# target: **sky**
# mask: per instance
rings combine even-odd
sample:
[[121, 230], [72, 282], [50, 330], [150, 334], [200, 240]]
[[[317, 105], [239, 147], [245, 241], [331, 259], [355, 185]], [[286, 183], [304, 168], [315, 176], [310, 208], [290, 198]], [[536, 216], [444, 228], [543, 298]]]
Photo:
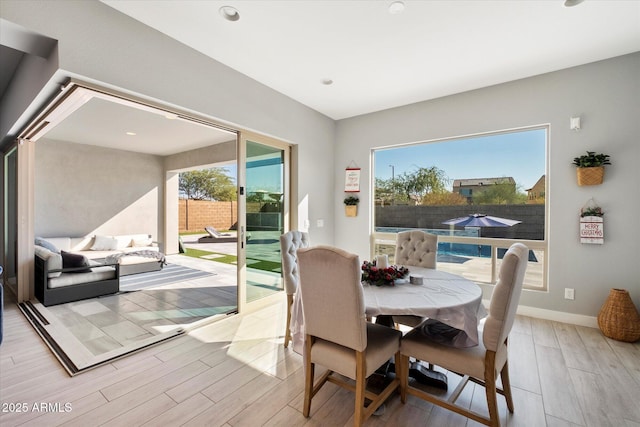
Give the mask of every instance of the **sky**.
[[428, 143], [403, 147], [375, 151], [375, 177], [387, 180], [392, 178], [392, 170], [396, 178], [405, 173], [410, 173], [421, 167], [435, 166], [443, 171], [450, 180], [447, 187], [451, 191], [454, 179], [490, 178], [495, 177], [513, 177], [521, 191], [531, 188], [545, 172], [546, 129], [536, 129], [526, 131]]
[[[435, 166], [445, 172], [450, 181], [447, 187], [451, 190], [454, 179], [488, 178], [497, 177], [513, 177], [521, 191], [531, 188], [545, 172], [546, 129], [541, 129], [532, 130], [447, 141], [427, 143], [399, 148], [393, 148], [375, 151], [375, 177], [385, 179], [392, 178], [392, 164], [395, 176], [413, 172], [419, 168]], [[281, 187], [279, 166], [267, 166], [248, 171], [248, 191], [264, 190], [275, 191]], [[236, 179], [236, 165], [225, 165], [229, 175]]]

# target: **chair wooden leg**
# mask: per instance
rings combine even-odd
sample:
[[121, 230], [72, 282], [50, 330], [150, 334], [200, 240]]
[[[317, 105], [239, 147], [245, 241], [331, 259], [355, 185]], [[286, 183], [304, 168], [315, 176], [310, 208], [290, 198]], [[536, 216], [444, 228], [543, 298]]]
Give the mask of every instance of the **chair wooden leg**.
[[509, 412], [512, 413], [514, 412], [514, 408], [511, 391], [509, 374], [508, 365], [508, 359], [502, 369], [500, 374], [503, 387], [503, 391]]
[[292, 338], [290, 330], [291, 317], [292, 313], [293, 295], [287, 295], [287, 312], [286, 327], [285, 332], [284, 347], [287, 348], [289, 343], [290, 342]]
[[355, 401], [354, 426], [357, 427], [361, 426], [363, 421], [363, 417], [364, 409], [366, 384], [367, 380], [365, 376], [366, 370], [365, 356], [363, 352], [356, 351], [356, 378]]
[[484, 375], [486, 396], [490, 421], [490, 426], [499, 427], [500, 425], [499, 414], [497, 404], [496, 379], [495, 364], [495, 352], [491, 351], [487, 351], [485, 358], [485, 370]]
[[408, 385], [409, 361], [409, 357], [401, 354], [399, 358], [396, 355], [396, 377], [400, 379], [400, 389], [401, 401], [403, 404], [406, 403], [406, 397]]
[[310, 410], [311, 400], [313, 396], [313, 386], [315, 365], [311, 361], [311, 351], [312, 339], [310, 336], [306, 336], [304, 354], [305, 352], [305, 391], [303, 411], [303, 415], [308, 418], [310, 414]]

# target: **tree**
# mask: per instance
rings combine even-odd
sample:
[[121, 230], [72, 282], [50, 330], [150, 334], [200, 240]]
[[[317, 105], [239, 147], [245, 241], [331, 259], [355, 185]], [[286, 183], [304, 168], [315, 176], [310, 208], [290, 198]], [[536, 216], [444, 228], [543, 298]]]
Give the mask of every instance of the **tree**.
[[422, 205], [445, 205], [449, 206], [454, 205], [467, 205], [468, 203], [467, 198], [458, 193], [452, 192], [445, 192], [443, 193], [430, 193], [425, 195], [422, 200]]
[[392, 179], [384, 180], [376, 177], [375, 183], [376, 199], [381, 201], [385, 205], [395, 202], [406, 203], [413, 200], [420, 203], [427, 194], [438, 194], [447, 192], [446, 187], [449, 180], [443, 171], [434, 166], [429, 167], [419, 167], [415, 171], [408, 173], [406, 172]]
[[421, 201], [426, 194], [435, 193], [447, 193], [446, 186], [448, 179], [444, 171], [434, 166], [429, 167], [421, 167], [411, 173], [405, 173], [399, 176], [398, 181], [398, 185], [402, 186], [402, 191], [408, 200], [414, 200]]
[[187, 199], [198, 200], [231, 201], [237, 199], [236, 186], [232, 178], [228, 176], [226, 168], [211, 168], [209, 169], [198, 170], [180, 173], [179, 180], [179, 190]]
[[383, 206], [392, 204], [394, 193], [391, 180], [384, 180], [380, 178], [375, 178], [375, 196], [376, 202], [380, 202]]
[[482, 190], [473, 194], [473, 204], [525, 204], [527, 199], [526, 194], [518, 192], [515, 184], [505, 182], [503, 183], [498, 183], [488, 186]]

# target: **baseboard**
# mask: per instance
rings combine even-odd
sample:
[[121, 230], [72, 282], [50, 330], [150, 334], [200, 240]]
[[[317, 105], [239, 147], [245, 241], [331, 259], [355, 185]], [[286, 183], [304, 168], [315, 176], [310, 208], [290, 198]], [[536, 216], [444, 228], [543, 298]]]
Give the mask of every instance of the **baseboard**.
[[[556, 311], [534, 307], [518, 305], [517, 314], [530, 317], [547, 320], [594, 328], [598, 328], [597, 317]], [[489, 300], [483, 300], [483, 304], [487, 307], [489, 306]]]

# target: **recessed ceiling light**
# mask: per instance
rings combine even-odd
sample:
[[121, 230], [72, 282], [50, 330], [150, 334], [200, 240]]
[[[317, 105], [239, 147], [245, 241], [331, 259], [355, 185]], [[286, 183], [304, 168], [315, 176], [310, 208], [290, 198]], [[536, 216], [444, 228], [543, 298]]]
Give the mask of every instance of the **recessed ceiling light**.
[[401, 1], [395, 1], [390, 4], [388, 9], [389, 13], [394, 14], [398, 14], [403, 12], [405, 8], [405, 4]]
[[132, 136], [136, 136], [137, 134], [134, 132], [126, 132], [126, 135]]
[[585, 0], [565, 0], [564, 2], [564, 6], [567, 7], [572, 7], [577, 5], [583, 2]]
[[173, 113], [169, 113], [167, 111], [164, 115], [165, 118], [171, 120], [177, 119], [178, 117], [178, 115]]
[[321, 82], [324, 85], [331, 85], [333, 84], [333, 80], [328, 78], [324, 78], [326, 79], [322, 79]]
[[240, 17], [238, 10], [231, 6], [222, 6], [219, 10], [220, 15], [225, 19], [229, 21], [237, 21], [241, 18]]

